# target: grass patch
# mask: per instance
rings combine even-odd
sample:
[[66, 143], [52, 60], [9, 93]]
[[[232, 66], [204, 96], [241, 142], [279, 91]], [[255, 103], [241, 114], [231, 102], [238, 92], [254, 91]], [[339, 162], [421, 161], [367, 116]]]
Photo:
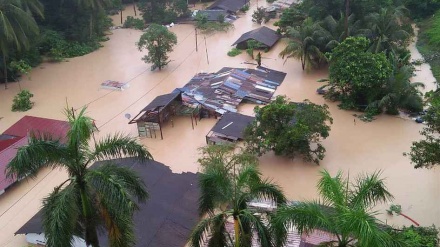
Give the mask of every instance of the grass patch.
[[227, 54], [228, 56], [233, 57], [234, 57], [242, 53], [242, 50], [236, 48], [232, 48]]
[[437, 14], [418, 23], [419, 29], [420, 27], [417, 45], [418, 49], [423, 56], [425, 61], [430, 64], [433, 75], [438, 83], [440, 80], [440, 10]]

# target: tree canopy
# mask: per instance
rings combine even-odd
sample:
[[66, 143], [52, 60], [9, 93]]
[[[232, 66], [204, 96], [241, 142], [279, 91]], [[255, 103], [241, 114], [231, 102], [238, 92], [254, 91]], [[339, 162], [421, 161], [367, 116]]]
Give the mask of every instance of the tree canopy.
[[[202, 157], [199, 162], [202, 167], [202, 172], [200, 175], [200, 185], [201, 193], [199, 201], [199, 211], [202, 216], [206, 215], [193, 230], [190, 239], [190, 247], [206, 246], [201, 243], [206, 243], [210, 246], [251, 246], [254, 233], [258, 236], [258, 242], [263, 247], [272, 247], [272, 236], [263, 218], [270, 216], [264, 212], [255, 215], [256, 211], [249, 208], [249, 203], [259, 199], [268, 200], [278, 205], [285, 204], [286, 200], [280, 188], [269, 180], [261, 178], [261, 174], [257, 169], [258, 159], [252, 154], [236, 150], [234, 146], [226, 145], [211, 145], [202, 148]], [[229, 232], [227, 225], [230, 218], [234, 223], [234, 232]]]
[[[54, 169], [66, 169], [70, 177], [53, 190], [43, 201], [43, 227], [48, 247], [72, 246], [73, 236], [78, 236], [84, 239], [87, 246], [99, 247], [98, 229], [106, 229], [111, 247], [133, 246], [135, 242], [134, 232], [133, 215], [138, 208], [138, 202], [144, 202], [148, 196], [145, 185], [140, 177], [130, 169], [116, 165], [111, 159], [126, 157], [134, 157], [140, 160], [152, 159], [150, 153], [141, 145], [137, 143], [135, 138], [118, 134], [108, 136], [94, 143], [94, 147], [90, 146], [95, 127], [91, 118], [85, 115], [86, 107], [79, 112], [76, 112], [72, 109], [67, 109], [66, 113], [70, 126], [68, 134], [60, 140], [50, 136], [46, 133], [31, 133], [28, 145], [19, 148], [16, 157], [12, 159], [7, 168], [7, 176], [18, 178], [35, 177], [40, 168], [47, 167]], [[87, 169], [94, 161], [103, 161], [101, 165], [95, 169]]]
[[168, 53], [173, 50], [173, 46], [177, 44], [177, 37], [174, 33], [170, 32], [167, 28], [161, 25], [156, 24], [152, 24], [144, 34], [140, 38], [139, 42], [135, 43], [140, 51], [144, 49], [148, 49], [148, 54], [141, 59], [147, 63], [152, 63], [154, 68], [159, 68], [159, 71], [170, 62], [168, 59]]
[[385, 230], [377, 218], [376, 220], [377, 212], [373, 211], [373, 207], [379, 203], [385, 203], [393, 198], [385, 185], [384, 180], [380, 178], [380, 173], [377, 172], [370, 175], [364, 174], [359, 176], [352, 182], [345, 178], [341, 172], [338, 172], [334, 178], [328, 172], [324, 170], [318, 183], [318, 189], [321, 199], [312, 201], [298, 202], [278, 208], [275, 215], [271, 219], [271, 223], [276, 239], [276, 246], [283, 246], [286, 241], [287, 231], [293, 224], [300, 233], [309, 233], [316, 229], [320, 229], [335, 235], [337, 241], [329, 243], [320, 243], [326, 246], [337, 246], [341, 247], [354, 246], [399, 246]]
[[325, 152], [325, 147], [319, 142], [329, 136], [330, 126], [332, 119], [327, 105], [317, 105], [307, 100], [300, 103], [289, 102], [285, 96], [278, 96], [274, 101], [263, 107], [257, 107], [254, 109], [256, 118], [254, 122], [246, 129], [245, 134], [246, 143], [248, 150], [257, 154], [261, 155], [269, 151], [274, 151], [276, 155], [282, 155], [292, 157], [300, 156], [306, 161], [312, 161], [318, 164], [324, 158]]

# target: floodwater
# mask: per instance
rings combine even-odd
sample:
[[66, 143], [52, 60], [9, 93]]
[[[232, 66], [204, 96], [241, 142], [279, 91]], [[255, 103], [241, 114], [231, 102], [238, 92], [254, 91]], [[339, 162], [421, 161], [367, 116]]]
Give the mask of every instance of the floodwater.
[[[10, 84], [8, 90], [0, 90], [0, 97], [3, 103], [0, 108], [0, 133], [24, 115], [31, 115], [59, 119], [64, 119], [63, 110], [67, 103], [76, 109], [88, 105], [88, 114], [95, 119], [100, 131], [100, 138], [110, 133], [119, 132], [136, 135], [136, 126], [127, 124], [126, 114], [135, 115], [157, 95], [168, 93], [177, 87], [183, 86], [195, 74], [201, 71], [214, 72], [225, 66], [236, 67], [255, 67], [244, 62], [252, 62], [249, 56], [244, 53], [232, 59], [226, 55], [233, 42], [243, 33], [259, 26], [251, 22], [251, 14], [257, 3], [253, 0], [251, 11], [246, 15], [242, 15], [235, 23], [235, 29], [225, 33], [198, 36], [198, 51], [196, 51], [194, 27], [187, 25], [177, 25], [169, 29], [178, 35], [178, 44], [170, 55], [171, 63], [161, 71], [152, 71], [140, 58], [146, 53], [137, 51], [135, 43], [141, 35], [141, 31], [121, 29], [113, 30], [103, 48], [91, 54], [59, 63], [44, 63], [32, 71], [29, 78], [24, 78], [20, 85], [33, 93], [35, 105], [30, 111], [23, 113], [10, 112], [10, 102], [19, 89], [16, 83]], [[439, 169], [415, 170], [403, 153], [409, 151], [412, 141], [420, 139], [419, 132], [423, 126], [412, 121], [390, 116], [380, 116], [374, 122], [366, 123], [359, 121], [354, 122], [353, 112], [339, 110], [336, 103], [328, 102], [314, 92], [321, 84], [315, 81], [327, 77], [327, 70], [302, 72], [300, 62], [293, 60], [285, 62], [277, 55], [284, 46], [282, 40], [269, 52], [262, 55], [263, 66], [287, 72], [287, 77], [276, 93], [286, 95], [294, 101], [310, 100], [319, 104], [328, 104], [334, 120], [330, 136], [324, 143], [327, 150], [326, 156], [319, 166], [298, 160], [291, 160], [268, 154], [262, 157], [260, 166], [264, 176], [271, 178], [283, 188], [290, 200], [317, 199], [316, 185], [320, 169], [327, 169], [333, 174], [340, 170], [354, 178], [357, 174], [381, 170], [389, 189], [395, 197], [394, 203], [402, 205], [402, 211], [422, 225], [440, 224], [440, 173]], [[35, 180], [23, 181], [0, 197], [0, 246], [25, 246], [25, 236], [16, 236], [12, 234], [39, 210], [43, 198], [57, 185], [68, 178], [63, 171], [43, 169]], [[174, 127], [169, 122], [163, 129], [164, 140], [145, 138], [140, 139], [141, 143], [147, 146], [156, 160], [170, 166], [174, 172], [197, 171], [198, 148], [205, 145], [205, 136], [214, 124], [216, 119], [203, 119], [192, 130], [190, 118], [181, 117], [174, 119]], [[100, 84], [106, 80], [129, 82], [130, 87], [123, 91], [112, 91], [100, 88]], [[411, 223], [400, 216], [387, 216], [384, 210], [389, 205], [382, 205], [377, 208], [381, 218], [397, 226]], [[421, 67], [417, 73], [422, 79], [431, 74], [429, 68]], [[253, 105], [243, 105], [238, 110], [243, 113], [252, 114]], [[133, 15], [133, 8], [127, 7], [122, 16]], [[119, 26], [120, 16], [114, 16], [115, 24]], [[412, 45], [412, 53], [416, 52]]]

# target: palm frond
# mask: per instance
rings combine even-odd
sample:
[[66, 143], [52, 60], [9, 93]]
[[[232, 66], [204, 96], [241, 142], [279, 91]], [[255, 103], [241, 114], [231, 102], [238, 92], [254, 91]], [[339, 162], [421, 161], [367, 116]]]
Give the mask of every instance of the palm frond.
[[125, 136], [121, 134], [117, 134], [113, 135], [109, 135], [105, 138], [97, 142], [95, 146], [95, 150], [90, 154], [90, 160], [107, 160], [116, 158], [129, 157], [133, 157], [141, 161], [153, 159], [152, 155], [150, 154], [144, 146], [138, 143], [135, 138], [129, 136]]
[[232, 181], [226, 171], [218, 169], [218, 170], [210, 169], [205, 172], [199, 175], [199, 184], [201, 192], [199, 199], [199, 212], [201, 216], [207, 213], [212, 213], [214, 209], [228, 202], [232, 194], [233, 188]]
[[350, 200], [349, 204], [355, 208], [360, 207], [365, 208], [369, 208], [376, 205], [377, 203], [382, 202], [386, 203], [387, 202], [394, 198], [393, 197], [384, 184], [384, 180], [380, 178], [381, 172], [376, 172], [370, 175], [363, 175], [359, 176], [356, 180], [356, 184], [354, 184], [354, 193], [352, 193], [353, 196], [348, 200]]
[[346, 182], [342, 177], [342, 172], [339, 171], [335, 177], [331, 177], [331, 175], [324, 169], [321, 173], [321, 178], [318, 183], [318, 189], [325, 202], [329, 203], [336, 207], [346, 205]]
[[191, 247], [200, 247], [205, 246], [205, 243], [208, 243], [208, 247], [227, 246], [226, 230], [225, 226], [226, 220], [226, 214], [220, 213], [210, 217], [201, 220], [193, 230], [190, 236], [189, 245]]
[[27, 176], [31, 177], [35, 177], [40, 168], [45, 167], [55, 167], [65, 165], [67, 165], [66, 159], [69, 155], [68, 151], [64, 145], [58, 140], [52, 139], [50, 136], [44, 135], [39, 136], [31, 135], [28, 145], [23, 146], [19, 148], [16, 155], [7, 166], [6, 172], [8, 177], [23, 178]]
[[258, 237], [258, 243], [259, 241], [261, 247], [272, 247], [273, 245], [272, 235], [271, 235], [269, 227], [264, 223], [261, 217], [261, 216], [253, 214], [253, 213], [248, 210], [242, 210], [240, 213], [240, 219], [246, 220], [250, 225], [252, 230], [251, 235], [255, 231]]
[[257, 184], [253, 184], [250, 188], [249, 195], [250, 196], [254, 198], [259, 198], [268, 199], [275, 202], [278, 206], [284, 204], [288, 201], [287, 200], [282, 191], [281, 187], [280, 187], [269, 180], [264, 180]]
[[43, 219], [43, 226], [46, 239], [47, 239], [46, 244], [48, 247], [71, 246], [73, 241], [72, 237], [77, 230], [76, 228], [80, 210], [78, 207], [78, 192], [76, 187], [71, 184], [61, 191], [58, 187], [47, 197], [43, 199], [43, 205], [42, 209]]
[[86, 107], [83, 107], [79, 113], [75, 113], [75, 110], [73, 109], [66, 108], [65, 111], [66, 116], [70, 125], [70, 129], [68, 133], [68, 138], [69, 144], [68, 146], [74, 149], [78, 149], [81, 144], [85, 144], [89, 141], [92, 136], [95, 127], [93, 123], [93, 119], [85, 115]]

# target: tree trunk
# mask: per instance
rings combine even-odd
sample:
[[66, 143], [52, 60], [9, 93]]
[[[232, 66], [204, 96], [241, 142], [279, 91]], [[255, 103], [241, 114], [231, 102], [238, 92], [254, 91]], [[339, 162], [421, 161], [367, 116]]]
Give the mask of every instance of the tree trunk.
[[350, 9], [350, 5], [349, 7], [350, 1], [351, 0], [345, 0], [345, 15], [344, 22], [345, 32], [344, 37], [345, 35], [344, 39], [348, 37], [349, 33], [348, 20]]
[[80, 188], [82, 207], [83, 215], [85, 219], [85, 239], [87, 246], [98, 247], [99, 247], [99, 242], [97, 233], [95, 225], [92, 222], [92, 216], [91, 207], [89, 199], [86, 194], [85, 187], [84, 185], [80, 185], [81, 189]]
[[234, 223], [235, 239], [235, 247], [239, 247], [240, 245], [240, 228], [239, 224], [238, 217], [234, 216]]
[[89, 26], [90, 30], [89, 30], [90, 32], [89, 36], [90, 41], [92, 40], [93, 28], [93, 12], [90, 17], [90, 24], [89, 22], [90, 28]]
[[5, 89], [9, 89], [7, 87], [8, 78], [7, 71], [6, 54], [3, 54], [3, 58], [4, 70], [4, 74], [5, 78], [4, 79], [5, 85]]

